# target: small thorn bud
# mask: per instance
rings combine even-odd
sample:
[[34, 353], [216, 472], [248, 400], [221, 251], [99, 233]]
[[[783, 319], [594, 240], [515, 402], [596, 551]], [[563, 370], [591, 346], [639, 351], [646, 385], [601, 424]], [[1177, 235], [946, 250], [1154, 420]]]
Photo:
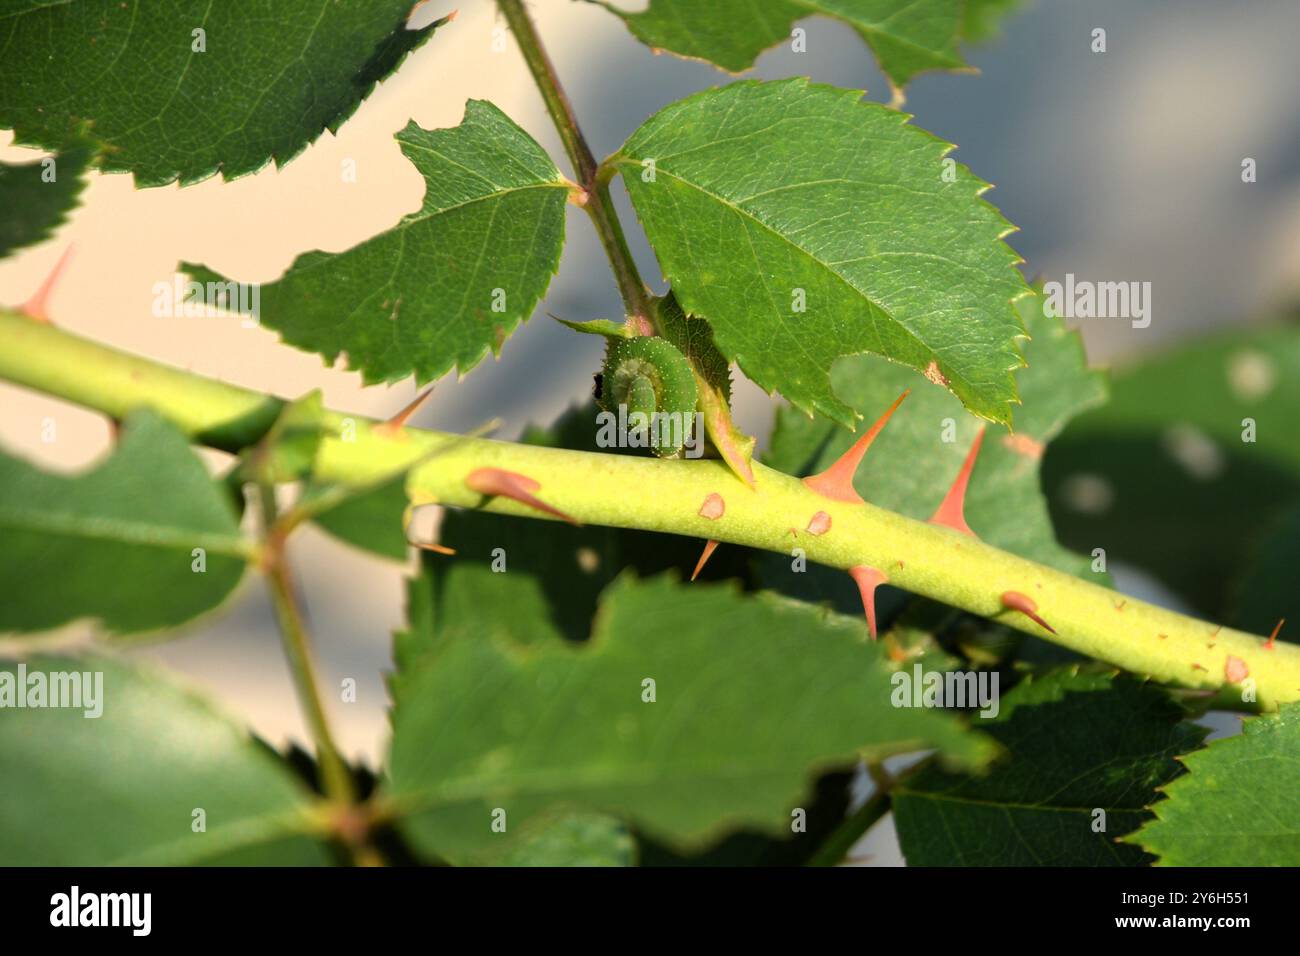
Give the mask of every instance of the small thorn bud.
[[853, 481], [855, 473], [873, 440], [885, 426], [894, 412], [909, 393], [910, 389], [904, 391], [876, 422], [837, 460], [829, 468], [817, 475], [804, 478], [803, 483], [812, 490], [832, 500], [859, 503], [864, 503], [854, 488]]
[[691, 576], [693, 582], [698, 576], [718, 545], [719, 541], [710, 539], [706, 541], [703, 551]]
[[567, 514], [537, 498], [533, 493], [540, 489], [540, 484], [527, 476], [497, 468], [479, 468], [469, 474], [464, 482], [471, 490], [488, 497], [506, 497], [524, 505], [554, 516], [576, 526], [581, 525], [578, 521]]
[[829, 515], [822, 511], [818, 511], [813, 515], [808, 524], [806, 530], [811, 534], [815, 536], [823, 535], [831, 529], [832, 521]]
[[1285, 623], [1285, 618], [1281, 618], [1273, 630], [1268, 640], [1264, 645], [1264, 649], [1269, 650], [1274, 650], [1276, 639], [1281, 629]]
[[1019, 592], [1007, 591], [1002, 594], [1000, 600], [1004, 608], [1021, 613], [1049, 632], [1054, 634], [1058, 633], [1037, 613], [1037, 605], [1031, 598]]
[[416, 547], [420, 549], [444, 555], [457, 555], [456, 549], [435, 543], [417, 542], [410, 542]]
[[877, 627], [876, 612], [874, 600], [876, 590], [879, 585], [888, 581], [887, 576], [882, 572], [872, 567], [863, 565], [850, 568], [848, 572], [858, 587], [868, 625], [870, 636], [873, 641], [877, 639]]
[[725, 512], [725, 502], [721, 495], [714, 493], [710, 493], [705, 499], [698, 513], [700, 516], [710, 520], [716, 520], [722, 517]]
[[964, 502], [970, 477], [984, 437], [984, 430], [982, 426], [973, 442], [963, 465], [941, 504], [930, 519], [930, 523], [946, 526], [966, 535], [977, 537], [964, 519]]
[[1225, 665], [1225, 677], [1228, 683], [1239, 683], [1249, 676], [1249, 668], [1245, 661], [1234, 656], [1228, 655]]

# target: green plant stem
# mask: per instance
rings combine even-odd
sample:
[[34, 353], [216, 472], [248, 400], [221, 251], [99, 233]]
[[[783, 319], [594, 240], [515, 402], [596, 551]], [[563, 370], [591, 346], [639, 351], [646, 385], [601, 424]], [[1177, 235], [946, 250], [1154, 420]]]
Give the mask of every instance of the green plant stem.
[[284, 648], [301, 705], [316, 747], [321, 783], [327, 797], [341, 809], [351, 807], [357, 800], [351, 776], [334, 741], [319, 689], [319, 679], [304, 620], [284, 551], [284, 536], [278, 525], [278, 513], [274, 486], [260, 483], [258, 488], [264, 537], [261, 565], [267, 580]]
[[599, 167], [581, 131], [571, 104], [559, 80], [558, 75], [521, 0], [498, 0], [498, 5], [516, 39], [585, 194], [584, 208], [592, 220], [615, 276], [629, 318], [637, 323], [638, 330], [642, 335], [653, 331], [653, 313], [649, 307], [647, 290], [640, 277], [612, 202], [607, 177], [599, 176]]
[[[477, 468], [494, 467], [526, 475], [539, 483], [538, 497], [583, 523], [674, 533], [788, 554], [800, 547], [808, 560], [843, 570], [864, 564], [882, 570], [892, 584], [1059, 644], [1083, 654], [1175, 686], [1206, 690], [1223, 688], [1230, 656], [1246, 664], [1258, 702], [1242, 701], [1242, 710], [1300, 699], [1300, 647], [1284, 643], [1266, 648], [1263, 638], [1178, 614], [1027, 560], [961, 534], [873, 506], [827, 500], [794, 478], [754, 463], [755, 489], [749, 491], [721, 460], [672, 460], [570, 451], [413, 429], [375, 429], [364, 419], [331, 413], [315, 468], [316, 481], [364, 485], [411, 467], [406, 487], [414, 503], [476, 508], [531, 518], [548, 518], [530, 507], [501, 497], [486, 500], [467, 486], [466, 477]], [[12, 312], [0, 311], [0, 377], [122, 418], [134, 408], [152, 407], [194, 439], [231, 451], [253, 443], [264, 433], [282, 401], [114, 350]], [[1048, 633], [1021, 614], [1005, 611], [1000, 596], [1010, 590], [1029, 596], [1056, 633]], [[702, 504], [711, 492], [723, 496], [726, 512], [716, 521], [699, 516]], [[818, 511], [831, 521], [828, 532], [815, 536], [805, 530]]]

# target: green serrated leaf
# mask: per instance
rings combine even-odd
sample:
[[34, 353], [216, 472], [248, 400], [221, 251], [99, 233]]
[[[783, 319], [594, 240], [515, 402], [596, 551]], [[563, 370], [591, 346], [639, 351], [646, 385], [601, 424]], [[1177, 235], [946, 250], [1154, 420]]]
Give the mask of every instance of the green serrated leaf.
[[[396, 683], [389, 797], [410, 811], [399, 825], [418, 848], [451, 860], [486, 860], [508, 851], [514, 830], [557, 805], [615, 814], [676, 847], [701, 846], [738, 827], [788, 833], [790, 809], [806, 794], [811, 777], [829, 768], [852, 766], [860, 754], [874, 756], [935, 747], [950, 761], [977, 767], [992, 757], [992, 749], [950, 717], [921, 709], [894, 708], [879, 646], [864, 643], [862, 623], [769, 597], [747, 597], [719, 585], [687, 587], [664, 578], [639, 583], [625, 579], [605, 594], [591, 641], [581, 647], [548, 640], [523, 642], [524, 635], [463, 634], [438, 641]], [[493, 832], [493, 811], [505, 811], [506, 832]], [[654, 680], [654, 702], [643, 700], [649, 678]]]
[[[423, 206], [392, 229], [340, 254], [313, 251], [297, 258], [283, 277], [260, 288], [260, 322], [280, 332], [287, 343], [319, 354], [331, 363], [346, 351], [349, 368], [361, 371], [365, 384], [399, 380], [414, 374], [421, 383], [434, 379], [454, 368], [468, 372], [490, 351], [498, 353], [506, 337], [534, 311], [558, 265], [564, 234], [564, 211], [569, 187], [543, 149], [493, 104], [471, 99], [459, 127], [429, 131], [410, 122], [397, 136], [404, 153], [427, 180]], [[201, 283], [229, 281], [204, 266], [184, 263], [179, 268]]]
[[[39, 658], [20, 663], [0, 662], [0, 774], [6, 793], [0, 803], [0, 860], [10, 866], [237, 865], [317, 865], [330, 862], [324, 847], [311, 833], [310, 794], [269, 750], [214, 712], [207, 703], [165, 681], [108, 658], [92, 657], [79, 659]], [[55, 684], [78, 692], [77, 707], [51, 708]], [[33, 707], [31, 695], [37, 682], [47, 686], [46, 706]], [[15, 706], [19, 693], [25, 694], [26, 707]]]
[[821, 14], [852, 26], [874, 52], [882, 70], [895, 87], [901, 87], [922, 71], [968, 69], [958, 50], [959, 39], [982, 39], [990, 34], [995, 20], [1014, 0], [761, 0], [713, 0], [702, 4], [695, 0], [653, 0], [644, 11], [628, 13], [609, 3], [602, 4], [622, 18], [636, 37], [651, 47], [710, 62], [733, 73], [747, 70], [762, 51], [790, 38], [794, 23], [805, 16]]
[[1125, 839], [1158, 856], [1158, 866], [1300, 866], [1300, 708], [1298, 704], [1284, 705], [1278, 714], [1247, 719], [1241, 735], [1217, 740], [1204, 749], [1181, 758], [1188, 773], [1163, 789], [1167, 797], [1151, 806], [1156, 818]]
[[979, 777], [928, 768], [905, 780], [893, 794], [893, 811], [901, 847], [910, 866], [1089, 866], [1142, 865], [1147, 859], [1137, 848], [1116, 842], [1141, 824], [1157, 789], [1182, 772], [1174, 758], [1201, 744], [1205, 731], [1180, 719], [1183, 713], [1160, 689], [1130, 679], [1060, 670], [1022, 682], [1003, 698], [998, 716], [973, 725], [998, 741], [1010, 756]]
[[829, 372], [838, 357], [866, 352], [884, 355], [946, 385], [977, 415], [1008, 424], [1017, 395], [1011, 371], [1023, 363], [1016, 342], [1024, 330], [1012, 301], [1029, 291], [1014, 266], [1020, 259], [1001, 239], [1014, 228], [981, 197], [988, 185], [945, 156], [952, 147], [909, 123], [906, 115], [860, 100], [860, 93], [796, 80], [744, 82], [694, 95], [663, 109], [637, 130], [611, 162], [622, 172], [633, 203], [678, 300], [687, 312], [710, 322], [718, 349], [764, 389], [779, 391], [801, 410], [822, 413], [851, 428], [855, 423], [854, 411], [833, 393]]
[[79, 203], [85, 184], [84, 174], [92, 159], [92, 151], [89, 147], [74, 148], [51, 159], [49, 164], [42, 160], [21, 164], [0, 163], [0, 257], [6, 256], [19, 249], [46, 240]]
[[[127, 419], [115, 454], [92, 470], [72, 478], [46, 472], [0, 453], [0, 528], [5, 544], [0, 550], [0, 580], [10, 585], [0, 607], [0, 631], [40, 631], [85, 617], [98, 618], [107, 630], [123, 633], [174, 627], [220, 603], [237, 585], [251, 548], [241, 535], [228, 498], [208, 474], [178, 431], [151, 411], [139, 411]], [[201, 558], [207, 570], [196, 571]]]
[[368, 0], [364, 3], [339, 3], [334, 0], [284, 0], [235, 3], [204, 0], [73, 0], [57, 4], [41, 0], [9, 0], [0, 19], [0, 90], [0, 127], [14, 128], [17, 143], [61, 151], [75, 141], [86, 122], [94, 142], [105, 151], [100, 166], [108, 172], [133, 172], [138, 186], [196, 182], [220, 172], [227, 179], [253, 172], [271, 161], [285, 165], [326, 129], [336, 131], [375, 87], [446, 20], [418, 30], [404, 29], [412, 0]]
[[[404, 474], [376, 488], [368, 489], [362, 493], [345, 495], [340, 502], [313, 516], [313, 521], [335, 538], [372, 553], [397, 560], [404, 560], [411, 548], [402, 522], [409, 502], [405, 489], [406, 476]], [[327, 486], [310, 485], [304, 492], [304, 498], [309, 500], [327, 492]]]
[[1205, 615], [1221, 621], [1234, 612], [1233, 589], [1243, 570], [1252, 566], [1259, 543], [1300, 501], [1300, 429], [1295, 428], [1295, 409], [1300, 407], [1300, 327], [1293, 324], [1260, 325], [1252, 329], [1208, 337], [1113, 371], [1110, 403], [1075, 420], [1053, 444], [1044, 466], [1044, 487], [1053, 505], [1053, 517], [1063, 543], [1085, 550], [1104, 546], [1109, 558], [1147, 570]]

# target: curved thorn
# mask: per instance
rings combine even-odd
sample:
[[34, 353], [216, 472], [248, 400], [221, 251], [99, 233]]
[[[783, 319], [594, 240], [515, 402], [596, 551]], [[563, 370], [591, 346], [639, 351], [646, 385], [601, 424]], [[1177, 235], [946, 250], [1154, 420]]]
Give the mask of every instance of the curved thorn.
[[49, 301], [56, 285], [63, 273], [72, 254], [73, 246], [70, 244], [61, 255], [57, 263], [33, 295], [19, 310], [23, 314], [36, 321], [48, 324], [52, 324], [48, 312]]
[[1285, 623], [1286, 618], [1281, 618], [1273, 630], [1268, 640], [1264, 645], [1264, 649], [1270, 650], [1274, 649], [1277, 636]]
[[505, 497], [558, 518], [579, 527], [581, 523], [569, 515], [537, 498], [533, 493], [540, 489], [540, 484], [535, 480], [524, 475], [497, 468], [478, 468], [465, 478], [465, 483], [471, 490], [488, 497]]
[[985, 429], [981, 427], [956, 478], [950, 487], [943, 501], [930, 519], [930, 523], [945, 526], [972, 537], [978, 537], [964, 519], [964, 502], [970, 477], [984, 436]]
[[832, 500], [856, 503], [864, 503], [853, 486], [853, 478], [871, 443], [887, 423], [894, 412], [909, 393], [907, 388], [862, 436], [826, 470], [816, 475], [803, 478], [803, 483], [812, 490]]
[[706, 563], [709, 559], [720, 542], [716, 540], [707, 540], [702, 553], [691, 576], [692, 582], [696, 579]]
[[1001, 594], [1000, 601], [1004, 608], [1021, 613], [1049, 632], [1054, 634], [1058, 633], [1042, 617], [1037, 614], [1037, 605], [1031, 598], [1019, 592], [1008, 591]]
[[874, 601], [875, 591], [879, 585], [888, 581], [887, 575], [873, 567], [863, 565], [850, 568], [848, 572], [858, 587], [872, 641], [877, 640], [877, 628], [876, 611]]

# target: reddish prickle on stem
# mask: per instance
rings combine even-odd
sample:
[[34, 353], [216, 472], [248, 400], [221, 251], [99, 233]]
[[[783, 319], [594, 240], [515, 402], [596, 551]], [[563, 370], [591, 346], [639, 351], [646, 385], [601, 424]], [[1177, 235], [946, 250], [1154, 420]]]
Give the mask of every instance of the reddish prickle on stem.
[[700, 516], [710, 520], [717, 520], [723, 516], [725, 512], [725, 500], [717, 492], [707, 495], [698, 513]]
[[581, 523], [569, 515], [537, 498], [533, 493], [541, 488], [539, 482], [524, 475], [497, 468], [478, 468], [466, 477], [465, 483], [471, 490], [488, 497], [507, 497], [517, 502], [554, 516], [579, 527]]
[[812, 490], [832, 500], [856, 503], [864, 503], [853, 486], [853, 478], [867, 450], [874, 439], [884, 427], [894, 412], [911, 391], [904, 391], [877, 421], [838, 459], [827, 469], [819, 474], [804, 478], [803, 483]]
[[875, 592], [878, 586], [888, 581], [887, 576], [878, 569], [866, 565], [851, 567], [848, 572], [858, 586], [871, 638], [874, 642], [877, 638], [877, 630], [876, 611], [874, 601]]
[[1053, 634], [1057, 633], [1037, 612], [1037, 605], [1031, 598], [1019, 592], [1007, 591], [1002, 594], [1000, 600], [1004, 608], [1018, 612], [1029, 618], [1043, 628]]
[[986, 431], [981, 427], [956, 478], [950, 487], [943, 501], [930, 519], [931, 523], [945, 526], [972, 537], [977, 537], [964, 519], [964, 501], [970, 477]]
[[55, 287], [66, 267], [73, 250], [73, 246], [69, 244], [54, 267], [31, 298], [18, 310], [33, 320], [47, 324], [52, 324], [49, 315], [49, 301]]
[[406, 406], [389, 419], [375, 426], [373, 430], [381, 434], [394, 435], [399, 434], [411, 417], [427, 400], [433, 393], [435, 386], [431, 385]]
[[696, 579], [718, 545], [719, 541], [710, 539], [706, 541], [706, 544], [691, 576], [692, 582]]
[[1269, 650], [1274, 650], [1276, 639], [1281, 629], [1285, 623], [1285, 618], [1281, 618], [1273, 630], [1268, 640], [1264, 645], [1264, 649]]

